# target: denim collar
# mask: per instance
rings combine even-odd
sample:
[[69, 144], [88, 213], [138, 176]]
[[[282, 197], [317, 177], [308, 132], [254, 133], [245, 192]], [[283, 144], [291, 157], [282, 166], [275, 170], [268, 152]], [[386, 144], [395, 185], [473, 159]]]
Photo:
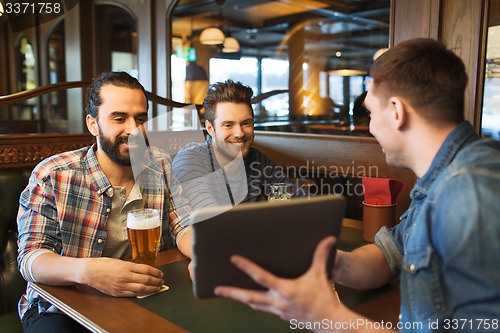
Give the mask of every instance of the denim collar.
[[461, 149], [465, 145], [478, 139], [479, 139], [470, 123], [466, 121], [464, 121], [452, 130], [452, 131], [447, 137], [438, 151], [425, 175], [421, 178], [418, 179], [410, 194], [411, 200], [417, 200], [422, 199], [426, 196], [429, 189], [433, 182], [446, 167], [452, 162], [456, 155]]

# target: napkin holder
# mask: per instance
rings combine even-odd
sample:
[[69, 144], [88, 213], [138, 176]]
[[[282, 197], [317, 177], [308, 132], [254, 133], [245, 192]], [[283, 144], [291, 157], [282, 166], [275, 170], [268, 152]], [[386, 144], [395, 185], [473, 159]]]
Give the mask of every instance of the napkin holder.
[[374, 238], [376, 234], [381, 228], [385, 226], [389, 228], [393, 227], [396, 222], [396, 208], [397, 204], [387, 205], [374, 205], [368, 204], [363, 201], [363, 226], [362, 235], [363, 239], [367, 242], [374, 242]]

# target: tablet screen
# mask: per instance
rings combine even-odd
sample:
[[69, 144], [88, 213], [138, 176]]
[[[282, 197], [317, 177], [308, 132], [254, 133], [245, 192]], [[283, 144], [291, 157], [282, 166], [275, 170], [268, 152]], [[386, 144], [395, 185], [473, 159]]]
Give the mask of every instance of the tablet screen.
[[[231, 207], [213, 207], [201, 209], [193, 212], [193, 261], [194, 275], [193, 292], [199, 298], [214, 297], [213, 290], [217, 285], [228, 285], [256, 289], [263, 289], [249, 277], [234, 266], [230, 261], [230, 255], [238, 254], [248, 258], [278, 276], [285, 278], [295, 278], [303, 274], [311, 264], [314, 251], [319, 241], [330, 235], [339, 237], [342, 221], [345, 211], [345, 199], [339, 195], [329, 195], [310, 198], [302, 198], [283, 201], [247, 203]], [[333, 248], [327, 266], [328, 272], [332, 271], [336, 248]]]

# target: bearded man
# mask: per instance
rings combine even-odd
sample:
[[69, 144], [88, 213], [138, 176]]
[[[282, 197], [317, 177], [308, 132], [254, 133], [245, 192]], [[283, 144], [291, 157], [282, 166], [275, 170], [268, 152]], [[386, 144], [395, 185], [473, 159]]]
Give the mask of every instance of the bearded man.
[[[180, 187], [169, 187], [171, 172], [168, 156], [157, 149], [141, 146], [136, 137], [145, 132], [144, 125], [148, 118], [148, 103], [144, 88], [137, 80], [124, 72], [108, 72], [100, 75], [92, 82], [87, 91], [86, 121], [89, 131], [96, 139], [96, 143], [91, 146], [49, 157], [40, 163], [33, 171], [28, 185], [21, 195], [18, 217], [19, 245], [18, 265], [23, 277], [28, 281], [27, 292], [20, 300], [19, 313], [25, 332], [85, 332], [85, 329], [38, 295], [31, 285], [32, 281], [52, 285], [66, 285], [81, 284], [90, 286], [112, 296], [129, 297], [157, 292], [163, 284], [163, 276], [160, 270], [150, 266], [123, 260], [131, 257], [127, 234], [126, 221], [127, 214], [131, 209], [152, 208], [159, 210], [162, 223], [161, 250], [177, 246], [184, 253], [190, 246], [189, 239], [182, 237], [190, 212], [190, 206], [175, 198], [182, 197]], [[146, 155], [157, 163], [147, 166], [148, 173], [134, 176], [131, 160], [131, 155], [141, 156]]]

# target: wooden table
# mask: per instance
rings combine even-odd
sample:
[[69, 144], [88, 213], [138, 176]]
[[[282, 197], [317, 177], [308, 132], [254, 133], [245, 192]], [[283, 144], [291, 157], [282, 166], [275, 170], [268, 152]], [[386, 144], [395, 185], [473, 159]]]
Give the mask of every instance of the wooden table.
[[[171, 290], [146, 298], [142, 305], [136, 298], [116, 298], [103, 294], [92, 288], [84, 286], [57, 287], [40, 284], [33, 284], [34, 288], [45, 298], [69, 316], [93, 332], [135, 332], [139, 331], [154, 332], [211, 332], [222, 332], [227, 331], [221, 327], [210, 329], [210, 325], [218, 321], [229, 321], [233, 319], [238, 322], [249, 322], [262, 320], [264, 327], [261, 331], [266, 331], [266, 325], [283, 325], [285, 329], [279, 331], [288, 331], [288, 323], [281, 321], [278, 317], [254, 311], [247, 306], [225, 299], [219, 299], [207, 300], [214, 303], [202, 303], [208, 301], [195, 299], [190, 290], [190, 282], [186, 267], [188, 260], [176, 249], [160, 252], [159, 257], [160, 269], [175, 269], [176, 273], [167, 272], [165, 279]], [[395, 325], [398, 319], [399, 307], [399, 288], [395, 286], [387, 286], [376, 291], [369, 291], [361, 292], [337, 286], [341, 300], [348, 306], [352, 307], [358, 312], [377, 321], [391, 322]], [[339, 247], [352, 247], [352, 242], [362, 242], [358, 223], [346, 219]], [[147, 309], [149, 303], [151, 309], [151, 302], [157, 302], [154, 308], [162, 309], [155, 313]], [[198, 308], [205, 309], [210, 313], [207, 318]], [[165, 318], [165, 314], [173, 313], [170, 321]], [[175, 301], [167, 299], [176, 293]], [[239, 307], [237, 314], [233, 314], [233, 308]], [[172, 279], [169, 284], [169, 274]], [[243, 330], [234, 328], [237, 332]], [[185, 306], [183, 310], [181, 304]]]

